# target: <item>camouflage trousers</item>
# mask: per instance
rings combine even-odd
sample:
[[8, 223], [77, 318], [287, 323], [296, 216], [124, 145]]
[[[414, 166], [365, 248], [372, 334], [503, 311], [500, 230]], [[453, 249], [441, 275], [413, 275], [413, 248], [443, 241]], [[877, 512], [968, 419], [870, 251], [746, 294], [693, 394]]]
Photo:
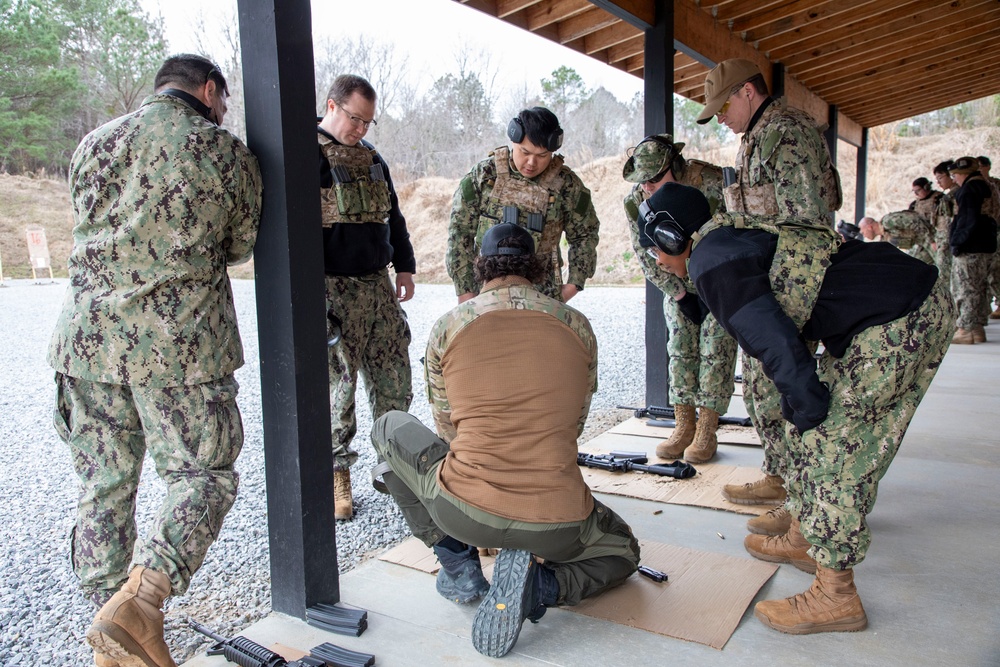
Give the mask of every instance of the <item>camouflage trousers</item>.
[[953, 258], [950, 248], [947, 230], [935, 232], [935, 241], [936, 245], [935, 256], [935, 263], [939, 270], [939, 275], [946, 276], [946, 285], [951, 291], [952, 262]]
[[[131, 565], [144, 566], [169, 576], [173, 594], [183, 594], [202, 563], [236, 497], [239, 477], [232, 467], [243, 445], [243, 427], [236, 399], [239, 385], [231, 375], [208, 383], [170, 387], [130, 386], [93, 382], [56, 373], [57, 395], [53, 422], [60, 437], [69, 445], [73, 464], [82, 486], [71, 536], [71, 563], [86, 596], [101, 605], [126, 581]], [[146, 539], [138, 542], [135, 519], [136, 499], [144, 457], [147, 450], [167, 491]]]
[[582, 521], [548, 524], [513, 520], [492, 514], [446, 493], [438, 484], [437, 472], [450, 447], [415, 417], [404, 412], [389, 412], [374, 423], [372, 441], [380, 460], [388, 463], [392, 470], [383, 475], [384, 482], [399, 507], [413, 534], [427, 546], [432, 546], [448, 535], [464, 543], [485, 548], [523, 549], [545, 559], [547, 566], [552, 568], [559, 584], [558, 604], [574, 605], [584, 599], [621, 584], [637, 570], [640, 556], [639, 544], [628, 524], [612, 510], [595, 499], [593, 511]]
[[363, 379], [374, 421], [389, 410], [408, 410], [412, 399], [412, 384], [409, 351], [411, 336], [404, 312], [397, 298], [386, 270], [356, 277], [327, 276], [326, 281], [326, 307], [341, 320], [342, 337], [339, 343], [331, 347], [328, 355], [333, 418], [332, 437], [335, 469], [346, 469], [356, 462], [358, 454], [349, 447], [357, 431], [355, 400], [358, 375]]
[[996, 300], [999, 309], [1000, 307], [1000, 225], [998, 225], [998, 250], [992, 255], [988, 272], [988, 281], [989, 289], [987, 295], [987, 306], [991, 298]]
[[936, 373], [953, 335], [954, 308], [944, 280], [940, 278], [930, 295], [917, 310], [892, 322], [868, 328], [855, 336], [844, 356], [838, 360], [826, 352], [818, 362], [818, 378], [829, 386], [831, 396], [828, 417], [821, 425], [802, 434], [790, 424], [786, 429], [788, 459], [786, 483], [789, 511], [800, 520], [802, 533], [811, 545], [810, 554], [824, 568], [848, 569], [863, 561], [871, 539], [866, 519], [877, 497], [878, 484], [895, 456], [913, 416]]
[[957, 309], [956, 327], [968, 330], [978, 326], [983, 326], [987, 323], [989, 310], [988, 283], [988, 274], [992, 253], [969, 253], [953, 258], [952, 291]]
[[673, 405], [685, 405], [708, 408], [723, 415], [728, 409], [734, 386], [733, 376], [738, 345], [710, 313], [700, 325], [694, 323], [681, 313], [676, 301], [668, 296], [664, 298], [664, 310], [668, 334], [667, 351], [669, 360], [670, 400]]

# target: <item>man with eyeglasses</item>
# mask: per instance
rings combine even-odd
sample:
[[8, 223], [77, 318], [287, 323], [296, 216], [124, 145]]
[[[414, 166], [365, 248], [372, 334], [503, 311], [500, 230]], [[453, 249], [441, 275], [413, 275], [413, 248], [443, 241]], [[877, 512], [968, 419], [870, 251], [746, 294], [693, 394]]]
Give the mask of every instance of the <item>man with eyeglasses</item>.
[[670, 134], [648, 136], [634, 147], [623, 169], [623, 179], [636, 184], [622, 202], [628, 219], [632, 244], [646, 277], [664, 293], [664, 312], [668, 333], [667, 349], [669, 358], [670, 402], [674, 407], [676, 424], [671, 437], [657, 445], [656, 456], [672, 460], [682, 456], [691, 463], [704, 463], [714, 458], [717, 448], [718, 417], [727, 411], [734, 387], [733, 375], [737, 346], [735, 340], [722, 329], [701, 302], [692, 283], [657, 268], [652, 240], [645, 235], [639, 222], [639, 208], [644, 201], [666, 183], [679, 182], [699, 188], [711, 203], [712, 211], [725, 210], [722, 194], [723, 182], [721, 168], [699, 160], [686, 160], [681, 153], [685, 143], [675, 142]]
[[[55, 429], [67, 444], [81, 485], [75, 524], [69, 536], [72, 567], [86, 596], [99, 610], [86, 634], [98, 667], [137, 665], [175, 667], [164, 637], [164, 600], [186, 592], [237, 497], [239, 477], [234, 468], [244, 437], [234, 373], [245, 362], [227, 267], [250, 259], [260, 222], [262, 184], [257, 160], [239, 139], [220, 127], [227, 110], [228, 83], [214, 62], [195, 54], [181, 54], [167, 58], [156, 74], [153, 93], [137, 109], [90, 132], [75, 151], [68, 176], [75, 226], [65, 303], [51, 340], [48, 361], [56, 372]], [[135, 512], [144, 457], [148, 453], [167, 489], [149, 529], [138, 535]]]
[[[708, 73], [705, 84], [706, 106], [696, 121], [703, 125], [714, 117], [736, 134], [742, 134], [737, 160], [735, 182], [724, 189], [727, 211], [802, 219], [808, 223], [832, 228], [834, 211], [840, 209], [842, 198], [839, 176], [831, 161], [829, 150], [812, 117], [771, 97], [760, 70], [752, 61], [732, 58], [721, 63]], [[743, 354], [744, 403], [761, 439], [764, 451], [763, 479], [741, 486], [727, 485], [722, 492], [729, 501], [743, 504], [773, 504], [782, 502], [786, 495], [783, 480], [791, 464], [784, 443], [784, 425], [777, 391], [757, 360]], [[808, 257], [803, 260], [818, 277], [824, 267], [817, 259]], [[798, 254], [799, 250], [792, 245], [779, 249], [781, 253]], [[789, 521], [783, 511], [779, 510], [780, 520]]]
[[[514, 222], [531, 232], [537, 252], [547, 268], [541, 283], [535, 287], [548, 296], [568, 302], [595, 272], [599, 234], [599, 221], [593, 206], [590, 191], [556, 152], [562, 145], [563, 131], [555, 114], [542, 106], [523, 110], [508, 123], [507, 135], [513, 145], [496, 148], [488, 158], [480, 162], [461, 180], [453, 198], [448, 237], [446, 265], [460, 303], [475, 296], [482, 286], [474, 279], [473, 266], [484, 234], [491, 227], [502, 222]], [[568, 278], [564, 285], [562, 275], [563, 261], [559, 246], [564, 233], [568, 246]]]
[[936, 248], [936, 263], [943, 276], [947, 279], [950, 289], [954, 295], [953, 276], [953, 265], [951, 249], [949, 243], [949, 229], [957, 209], [957, 204], [954, 196], [959, 187], [949, 173], [949, 168], [953, 164], [953, 160], [946, 160], [934, 166], [932, 170], [935, 181], [941, 189], [942, 193], [935, 211], [934, 222], [934, 236]]
[[[359, 456], [350, 446], [357, 431], [355, 401], [358, 373], [364, 378], [373, 420], [391, 410], [407, 411], [412, 399], [409, 347], [411, 335], [401, 303], [412, 298], [414, 291], [415, 256], [386, 162], [363, 137], [375, 122], [377, 94], [369, 82], [357, 75], [341, 75], [336, 78], [327, 96], [325, 113], [318, 125], [319, 161], [327, 314], [331, 329], [329, 360], [333, 424], [335, 519], [345, 520], [354, 517], [350, 470]], [[391, 264], [395, 273], [395, 286], [391, 282], [387, 265]]]
[[[641, 211], [646, 233], [657, 245], [659, 266], [680, 278], [690, 276], [713, 315], [749, 355], [765, 367], [780, 401], [783, 441], [790, 464], [786, 469], [788, 504], [794, 520], [783, 536], [748, 535], [744, 544], [750, 555], [765, 561], [790, 564], [816, 576], [808, 590], [789, 598], [757, 603], [755, 616], [768, 627], [790, 634], [858, 631], [867, 627], [867, 616], [854, 582], [853, 568], [863, 561], [872, 538], [866, 518], [873, 508], [879, 483], [894, 458], [903, 436], [948, 347], [954, 324], [954, 304], [936, 267], [908, 256], [887, 243], [844, 242], [825, 223], [796, 217], [736, 212], [711, 213], [708, 203], [698, 189], [669, 183], [645, 202]], [[808, 341], [822, 341], [825, 350], [817, 363]], [[792, 246], [799, 253], [782, 252]]]

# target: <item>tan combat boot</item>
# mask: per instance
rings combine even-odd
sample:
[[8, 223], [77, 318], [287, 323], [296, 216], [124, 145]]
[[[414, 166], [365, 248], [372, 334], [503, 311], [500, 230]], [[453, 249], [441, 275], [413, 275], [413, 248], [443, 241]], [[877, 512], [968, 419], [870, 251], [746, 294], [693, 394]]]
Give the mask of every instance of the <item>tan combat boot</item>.
[[350, 470], [346, 468], [341, 470], [338, 469], [334, 471], [334, 486], [335, 520], [350, 520], [353, 516], [353, 505], [352, 488], [350, 474]]
[[779, 536], [749, 535], [745, 538], [744, 544], [746, 551], [756, 558], [767, 562], [788, 563], [805, 572], [812, 573], [816, 571], [816, 563], [808, 554], [809, 544], [802, 535], [798, 520], [792, 520], [788, 530], [785, 534]]
[[867, 626], [867, 617], [853, 581], [853, 569], [835, 570], [818, 566], [814, 582], [805, 592], [782, 600], [762, 601], [755, 606], [755, 616], [770, 628], [790, 634], [809, 634], [823, 632], [850, 632], [864, 630]]
[[975, 343], [974, 336], [972, 330], [967, 330], [962, 328], [958, 328], [952, 340], [952, 344], [966, 344], [970, 345]]
[[792, 520], [790, 513], [782, 506], [778, 506], [759, 516], [748, 520], [747, 525], [748, 531], [753, 534], [760, 535], [780, 536], [788, 532]]
[[670, 438], [661, 442], [657, 445], [655, 453], [657, 457], [667, 459], [676, 459], [682, 456], [685, 450], [694, 440], [696, 429], [695, 407], [686, 405], [674, 405], [675, 425], [674, 430]]
[[787, 495], [782, 477], [774, 475], [766, 475], [763, 479], [741, 485], [724, 485], [722, 495], [729, 501], [737, 504], [752, 505], [760, 504], [769, 505], [783, 503]]
[[989, 319], [993, 319], [995, 320], [1000, 319], [1000, 305], [998, 305], [997, 309], [990, 313], [989, 318]]
[[128, 580], [123, 586], [98, 612], [86, 635], [87, 643], [103, 657], [122, 667], [177, 667], [164, 640], [164, 615], [161, 609], [164, 601], [171, 591], [170, 579], [165, 574], [137, 565], [131, 572]]
[[975, 343], [983, 343], [987, 342], [984, 326], [975, 326], [971, 331], [974, 344]]
[[95, 653], [94, 658], [94, 663], [95, 667], [120, 667], [120, 663], [113, 659], [103, 654], [99, 653]]
[[710, 408], [701, 407], [698, 411], [698, 416], [694, 441], [684, 452], [684, 460], [693, 463], [705, 463], [714, 458], [717, 450], [717, 434], [719, 414]]

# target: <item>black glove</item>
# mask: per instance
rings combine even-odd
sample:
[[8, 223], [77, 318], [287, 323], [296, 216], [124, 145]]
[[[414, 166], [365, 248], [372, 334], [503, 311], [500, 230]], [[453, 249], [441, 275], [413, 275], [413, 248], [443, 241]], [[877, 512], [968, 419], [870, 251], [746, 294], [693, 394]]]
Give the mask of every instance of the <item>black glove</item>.
[[783, 418], [795, 425], [801, 435], [824, 422], [828, 415], [830, 391], [825, 383], [819, 383], [818, 391], [819, 395], [810, 397], [810, 403], [814, 403], [809, 411], [803, 410], [795, 411], [784, 394], [780, 396], [780, 406]]
[[701, 325], [709, 311], [698, 295], [688, 292], [683, 297], [676, 301], [679, 309], [684, 316], [696, 325]]

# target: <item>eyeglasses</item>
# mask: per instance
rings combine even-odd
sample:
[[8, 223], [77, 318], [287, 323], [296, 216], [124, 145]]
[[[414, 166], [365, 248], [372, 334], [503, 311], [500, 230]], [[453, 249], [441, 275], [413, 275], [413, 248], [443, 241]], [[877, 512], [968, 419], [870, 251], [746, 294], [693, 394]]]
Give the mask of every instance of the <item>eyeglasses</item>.
[[726, 114], [730, 106], [731, 102], [732, 96], [729, 96], [720, 108], [715, 115], [718, 117]]
[[337, 109], [344, 113], [355, 126], [362, 127], [367, 130], [373, 125], [377, 125], [377, 121], [374, 119], [367, 121], [357, 116], [352, 115], [345, 109], [338, 104]]
[[664, 178], [664, 177], [669, 170], [669, 168], [663, 170], [658, 173], [653, 177], [645, 181], [644, 180], [644, 184], [650, 185], [654, 185]]

